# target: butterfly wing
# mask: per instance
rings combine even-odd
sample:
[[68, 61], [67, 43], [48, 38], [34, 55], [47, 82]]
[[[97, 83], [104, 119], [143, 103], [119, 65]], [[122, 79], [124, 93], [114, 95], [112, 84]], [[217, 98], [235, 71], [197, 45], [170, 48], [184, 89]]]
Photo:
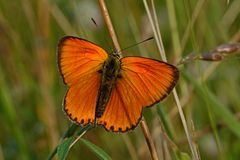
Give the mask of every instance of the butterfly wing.
[[64, 83], [70, 87], [68, 90], [64, 100], [64, 109], [70, 119], [78, 123], [85, 124], [89, 123], [94, 121], [96, 104], [100, 82], [101, 75], [98, 73], [107, 57], [107, 53], [100, 47], [95, 44], [83, 39], [68, 36], [61, 39], [58, 46], [58, 61], [59, 69], [62, 75]]
[[121, 59], [121, 66], [120, 77], [117, 81], [109, 101], [106, 107], [106, 109], [102, 117], [98, 120], [98, 124], [103, 125], [106, 130], [124, 132], [135, 128], [139, 122], [141, 118], [143, 108], [151, 106], [156, 103], [160, 101], [169, 94], [175, 85], [178, 79], [179, 75], [178, 69], [171, 65], [164, 62], [152, 59], [147, 58], [133, 57], [126, 57]]

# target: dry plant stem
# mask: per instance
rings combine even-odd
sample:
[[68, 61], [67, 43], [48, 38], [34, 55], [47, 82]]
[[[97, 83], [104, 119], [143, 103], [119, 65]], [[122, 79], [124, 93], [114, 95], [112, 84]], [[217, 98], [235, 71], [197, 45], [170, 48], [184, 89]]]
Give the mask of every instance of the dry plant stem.
[[[216, 63], [212, 63], [208, 68], [204, 74], [203, 77], [203, 81], [205, 81], [215, 70], [221, 62], [214, 62]], [[234, 34], [230, 41], [231, 42], [236, 42], [240, 41], [240, 30], [235, 34]]]
[[144, 134], [144, 136], [149, 147], [149, 148], [151, 155], [152, 159], [154, 160], [158, 160], [157, 152], [156, 151], [151, 135], [148, 128], [145, 119], [144, 121], [144, 117], [140, 124], [143, 132]]
[[[181, 119], [185, 132], [185, 133], [187, 137], [192, 154], [193, 158], [194, 159], [196, 160], [198, 156], [197, 155], [197, 151], [195, 149], [194, 145], [190, 136], [190, 134], [187, 125], [185, 117], [183, 113], [183, 111], [179, 100], [178, 95], [175, 88], [174, 87], [173, 92], [174, 98], [178, 108]], [[146, 0], [143, 0], [146, 11], [151, 25], [153, 30], [155, 39], [156, 39], [157, 45], [160, 52], [162, 58], [165, 62], [167, 61], [161, 37], [160, 31], [158, 32], [156, 28], [153, 20], [147, 3]], [[159, 34], [160, 36], [158, 36]]]
[[[107, 25], [108, 30], [113, 42], [115, 48], [120, 57], [122, 57], [120, 46], [118, 42], [117, 37], [114, 30], [113, 25], [112, 25], [110, 17], [104, 0], [99, 0], [99, 2], [103, 17], [104, 17], [105, 22]], [[150, 151], [151, 155], [154, 160], [157, 160], [157, 154], [155, 146], [153, 145], [153, 141], [150, 135], [149, 130], [147, 124], [146, 124], [144, 119], [139, 123], [141, 124], [141, 128], [147, 141], [148, 147]], [[149, 134], [144, 134], [147, 133]]]
[[152, 15], [151, 14], [147, 3], [146, 0], [143, 0], [146, 11], [151, 25], [153, 30], [154, 36], [154, 37], [156, 40], [158, 49], [159, 49], [161, 57], [163, 61], [167, 62], [166, 56], [165, 53], [164, 48], [160, 46], [163, 46], [162, 41], [159, 39], [161, 36], [160, 30], [158, 31], [155, 26], [155, 24], [152, 18]]
[[182, 122], [187, 138], [188, 142], [190, 146], [191, 151], [193, 156], [193, 159], [198, 160], [198, 153], [195, 146], [189, 133], [186, 121], [181, 105], [179, 100], [178, 95], [175, 88], [174, 88], [173, 92], [174, 98], [176, 102], [176, 104], [178, 108], [178, 109]]
[[72, 148], [72, 147], [84, 134], [89, 130], [85, 130], [84, 132], [79, 135], [69, 147], [69, 149]]
[[119, 53], [119, 56], [122, 57], [120, 46], [118, 42], [117, 37], [114, 30], [110, 17], [108, 11], [106, 7], [105, 1], [103, 0], [99, 0], [99, 2], [102, 13], [103, 16], [109, 32], [111, 39], [112, 37], [113, 44], [117, 53]]
[[161, 56], [164, 61], [167, 61], [164, 49], [165, 48], [161, 47], [160, 46], [163, 46], [163, 44], [161, 40], [161, 39], [158, 38], [161, 37], [160, 27], [159, 24], [157, 15], [155, 7], [154, 0], [151, 0], [152, 7], [154, 20], [152, 21], [156, 23], [154, 23], [152, 24], [156, 27], [154, 27], [156, 30], [157, 36], [154, 37], [157, 37], [160, 45], [159, 48], [159, 49], [161, 52], [162, 53]]
[[163, 141], [163, 144], [164, 148], [163, 146], [164, 150], [164, 159], [167, 160], [171, 160], [171, 157], [170, 152], [168, 148], [167, 142], [165, 141]]
[[[198, 155], [197, 159], [200, 160], [201, 160], [200, 155], [200, 153], [197, 145], [195, 140], [193, 138], [193, 141], [194, 145], [192, 145], [196, 148], [194, 148], [197, 153], [197, 157]], [[193, 137], [195, 136], [195, 128], [193, 120], [191, 119], [190, 125], [192, 125], [190, 127], [192, 135], [190, 136]]]

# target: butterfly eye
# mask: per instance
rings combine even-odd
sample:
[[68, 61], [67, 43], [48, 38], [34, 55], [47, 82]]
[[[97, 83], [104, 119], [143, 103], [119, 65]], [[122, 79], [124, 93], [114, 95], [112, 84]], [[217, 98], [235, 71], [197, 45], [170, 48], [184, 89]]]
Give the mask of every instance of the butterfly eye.
[[114, 130], [114, 126], [111, 126], [110, 129], [111, 130], [113, 131]]

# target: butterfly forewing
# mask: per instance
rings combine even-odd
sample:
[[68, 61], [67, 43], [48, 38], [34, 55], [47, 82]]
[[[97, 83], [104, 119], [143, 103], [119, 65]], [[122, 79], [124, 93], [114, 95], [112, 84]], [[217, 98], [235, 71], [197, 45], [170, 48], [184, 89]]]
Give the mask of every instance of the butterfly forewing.
[[90, 122], [94, 122], [95, 116], [96, 104], [99, 86], [100, 86], [100, 77], [98, 74], [94, 73], [90, 73], [82, 78], [79, 82], [69, 88], [65, 97], [64, 102], [64, 109], [70, 119], [78, 123], [85, 125], [89, 123]]
[[99, 119], [98, 124], [103, 125], [107, 130], [124, 132], [135, 128], [139, 122], [141, 118], [142, 111], [144, 107], [148, 107], [160, 101], [169, 94], [175, 85], [178, 79], [179, 74], [177, 68], [169, 64], [159, 61], [151, 59], [138, 57], [126, 57], [121, 59], [121, 67], [120, 76], [121, 78], [117, 79], [115, 88], [113, 90], [109, 102], [106, 107], [106, 109], [102, 117]]
[[107, 53], [100, 47], [88, 41], [74, 37], [65, 37], [59, 42], [58, 49], [58, 59], [59, 69], [63, 77], [65, 83], [70, 87], [68, 90], [64, 100], [64, 109], [70, 118], [72, 120], [78, 123], [85, 124], [89, 123], [94, 121], [95, 117], [95, 113], [97, 97], [100, 84], [101, 75], [98, 73], [107, 57]]
[[86, 74], [90, 73], [88, 72], [93, 72], [100, 69], [107, 58], [107, 53], [100, 47], [88, 41], [74, 37], [65, 37], [60, 40], [58, 47], [58, 59], [59, 69], [64, 78], [64, 82], [69, 85], [73, 84], [74, 82], [78, 83], [78, 80]]
[[135, 88], [138, 95], [141, 96], [140, 101], [141, 99], [144, 107], [150, 106], [155, 103], [160, 101], [168, 95], [176, 84], [177, 81], [179, 77], [179, 73], [177, 68], [174, 66], [164, 62], [153, 59], [148, 58], [136, 57], [126, 57], [121, 59], [122, 65], [122, 73], [121, 71], [122, 76], [126, 78], [133, 88]]

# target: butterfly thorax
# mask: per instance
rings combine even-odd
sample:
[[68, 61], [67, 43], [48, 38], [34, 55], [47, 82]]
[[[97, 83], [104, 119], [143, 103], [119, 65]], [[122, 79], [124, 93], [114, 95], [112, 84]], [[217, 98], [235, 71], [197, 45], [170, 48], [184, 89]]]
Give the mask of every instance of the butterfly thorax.
[[96, 106], [96, 110], [95, 114], [96, 118], [97, 118], [101, 117], [105, 109], [111, 95], [113, 87], [115, 87], [116, 81], [119, 76], [120, 68], [121, 64], [119, 59], [116, 55], [110, 54], [104, 64], [102, 68], [99, 72], [101, 75], [101, 82]]

